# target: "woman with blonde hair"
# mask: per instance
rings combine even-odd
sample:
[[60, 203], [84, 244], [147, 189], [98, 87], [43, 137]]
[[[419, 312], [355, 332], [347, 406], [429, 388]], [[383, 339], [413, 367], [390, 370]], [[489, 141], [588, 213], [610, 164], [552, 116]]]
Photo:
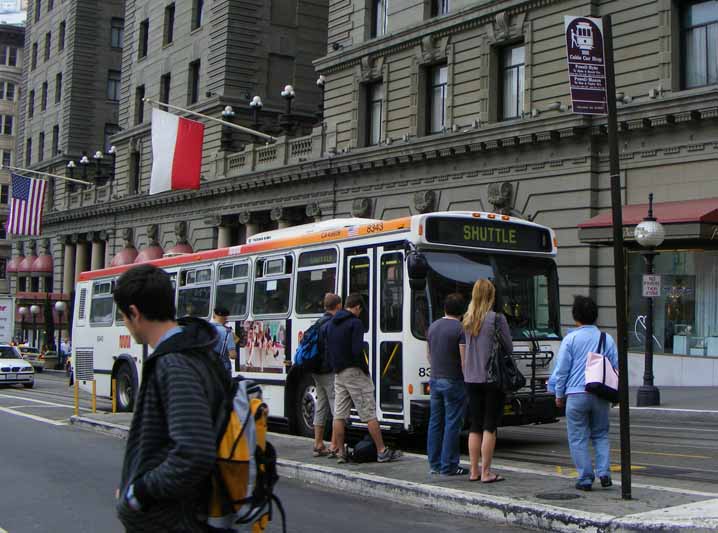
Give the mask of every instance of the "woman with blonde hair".
[[[499, 332], [499, 341], [509, 354], [513, 351], [511, 335], [506, 317], [493, 311], [495, 300], [495, 287], [489, 280], [481, 279], [474, 284], [471, 302], [463, 319], [466, 342], [465, 356], [463, 364], [463, 372], [469, 404], [469, 416], [470, 426], [468, 443], [470, 459], [470, 481], [480, 481], [485, 484], [504, 480], [490, 470], [496, 442], [496, 430], [504, 405], [504, 395], [497, 383], [488, 383], [487, 364], [493, 348], [495, 327]], [[479, 472], [479, 459], [481, 459], [481, 469]]]

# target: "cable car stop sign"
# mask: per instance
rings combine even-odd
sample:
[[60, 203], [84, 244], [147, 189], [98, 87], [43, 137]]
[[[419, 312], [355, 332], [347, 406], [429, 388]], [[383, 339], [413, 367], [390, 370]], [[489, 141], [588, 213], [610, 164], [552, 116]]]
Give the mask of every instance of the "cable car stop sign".
[[573, 111], [578, 114], [599, 115], [608, 114], [607, 103], [605, 57], [602, 20], [597, 18], [565, 16], [565, 32], [570, 88]]

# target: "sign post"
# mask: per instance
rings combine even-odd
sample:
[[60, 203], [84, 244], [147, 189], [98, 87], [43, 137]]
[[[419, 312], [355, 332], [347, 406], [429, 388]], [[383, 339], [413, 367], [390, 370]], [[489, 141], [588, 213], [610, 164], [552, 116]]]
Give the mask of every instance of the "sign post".
[[565, 21], [565, 31], [569, 77], [573, 110], [577, 113], [591, 115], [607, 115], [608, 125], [609, 167], [613, 222], [613, 244], [617, 342], [619, 367], [619, 402], [620, 424], [621, 479], [622, 498], [627, 500], [632, 498], [631, 481], [631, 460], [628, 379], [627, 338], [627, 317], [624, 246], [620, 173], [615, 78], [611, 16], [596, 18], [566, 16]]

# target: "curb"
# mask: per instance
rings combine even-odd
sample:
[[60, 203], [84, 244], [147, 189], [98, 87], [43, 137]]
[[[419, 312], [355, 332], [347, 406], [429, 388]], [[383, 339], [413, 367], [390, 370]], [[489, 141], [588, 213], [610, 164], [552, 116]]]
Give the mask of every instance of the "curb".
[[[657, 518], [653, 512], [650, 516], [630, 515], [622, 517], [563, 508], [541, 503], [463, 491], [454, 489], [383, 477], [377, 475], [306, 463], [280, 458], [277, 462], [279, 473], [284, 477], [352, 494], [470, 518], [477, 518], [510, 525], [516, 525], [540, 530], [565, 532], [574, 531], [603, 533], [610, 531], [621, 532], [656, 531], [716, 531], [715, 518]], [[75, 426], [125, 439], [129, 430], [126, 426], [80, 416], [74, 416], [69, 419]]]

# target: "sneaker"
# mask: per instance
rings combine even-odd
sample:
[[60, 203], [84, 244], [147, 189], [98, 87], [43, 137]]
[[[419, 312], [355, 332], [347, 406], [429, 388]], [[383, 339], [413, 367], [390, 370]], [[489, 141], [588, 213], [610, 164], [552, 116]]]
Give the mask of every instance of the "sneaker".
[[380, 453], [377, 453], [377, 462], [382, 463], [389, 462], [393, 461], [397, 459], [401, 456], [401, 452], [392, 449], [388, 447], [385, 447], [384, 451]]
[[578, 483], [576, 483], [575, 488], [578, 490], [585, 491], [587, 492], [592, 490], [592, 485], [588, 484]]
[[467, 475], [469, 474], [469, 470], [460, 466], [458, 466], [454, 471], [446, 474], [444, 475], [451, 476], [458, 476]]
[[610, 476], [604, 476], [600, 477], [600, 482], [602, 487], [605, 488], [611, 487], [613, 484]]

